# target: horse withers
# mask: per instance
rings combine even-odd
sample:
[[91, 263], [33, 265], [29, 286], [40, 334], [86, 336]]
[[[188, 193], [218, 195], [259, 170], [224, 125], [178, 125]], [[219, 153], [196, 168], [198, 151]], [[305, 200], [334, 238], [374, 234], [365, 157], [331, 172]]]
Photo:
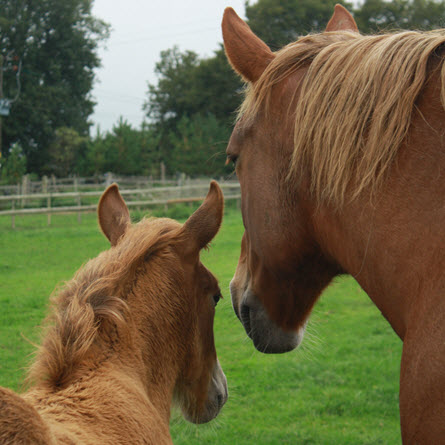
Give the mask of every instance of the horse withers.
[[404, 342], [400, 378], [400, 411], [403, 443], [422, 444], [443, 443], [445, 436], [445, 206], [445, 144], [444, 133], [445, 111], [445, 31], [396, 33], [365, 36], [359, 34], [355, 21], [346, 9], [338, 4], [325, 32], [306, 36], [273, 53], [229, 7], [225, 10], [222, 26], [226, 53], [231, 64], [249, 86], [227, 149], [228, 160], [233, 161], [241, 185], [242, 213], [245, 229], [238, 266], [230, 287], [234, 309], [258, 350], [272, 353], [289, 351], [300, 344], [310, 312], [320, 294], [336, 275], [349, 273], [357, 280]]
[[227, 382], [216, 355], [213, 332], [215, 307], [220, 297], [220, 290], [216, 278], [200, 263], [200, 250], [207, 246], [219, 230], [223, 214], [223, 195], [217, 183], [212, 181], [209, 192], [203, 203], [184, 224], [165, 218], [144, 219], [137, 224], [132, 225], [127, 207], [116, 185], [111, 185], [102, 195], [98, 208], [99, 225], [111, 244], [111, 248], [88, 262], [56, 296], [42, 345], [30, 370], [29, 380], [33, 384], [26, 393], [19, 395], [8, 389], [0, 388], [0, 444], [130, 444], [172, 444], [169, 429], [171, 401], [176, 399], [186, 419], [195, 423], [208, 422], [217, 416], [227, 399]]

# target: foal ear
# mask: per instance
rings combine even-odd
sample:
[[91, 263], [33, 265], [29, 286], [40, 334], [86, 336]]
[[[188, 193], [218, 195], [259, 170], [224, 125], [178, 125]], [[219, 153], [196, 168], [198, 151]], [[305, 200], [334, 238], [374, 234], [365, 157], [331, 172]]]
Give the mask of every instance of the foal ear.
[[212, 180], [210, 184], [210, 188], [206, 197], [201, 205], [189, 218], [183, 225], [184, 232], [187, 236], [187, 243], [191, 238], [193, 247], [192, 248], [193, 251], [198, 251], [205, 247], [215, 236], [220, 228], [223, 216], [224, 204], [224, 199], [222, 191], [217, 182]]
[[128, 209], [120, 193], [117, 184], [111, 184], [102, 195], [98, 205], [98, 220], [102, 231], [109, 240], [112, 246], [116, 245], [118, 240], [125, 232], [127, 227], [130, 223], [130, 217]]
[[224, 43], [226, 54], [230, 63], [236, 72], [242, 76], [247, 82], [255, 82], [261, 75], [265, 69], [275, 56], [267, 45], [253, 33], [249, 26], [241, 19], [231, 7], [226, 7], [222, 22], [222, 30]]
[[346, 8], [339, 4], [335, 4], [334, 13], [327, 25], [325, 31], [327, 32], [332, 31], [336, 31], [347, 30], [355, 32], [359, 32], [355, 20]]

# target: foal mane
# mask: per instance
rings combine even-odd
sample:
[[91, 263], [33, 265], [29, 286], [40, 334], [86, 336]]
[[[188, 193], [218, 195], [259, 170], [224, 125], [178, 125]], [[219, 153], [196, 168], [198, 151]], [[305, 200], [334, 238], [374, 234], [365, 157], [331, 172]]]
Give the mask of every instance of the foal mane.
[[[258, 81], [249, 86], [238, 116], [245, 122], [250, 122], [264, 104], [266, 113], [270, 112], [273, 87], [301, 69], [307, 67], [301, 86], [295, 110], [289, 110], [295, 118], [294, 149], [288, 178], [297, 181], [303, 172], [309, 172], [312, 192], [319, 202], [327, 201], [339, 207], [344, 203], [347, 189], [351, 200], [357, 197], [366, 189], [373, 194], [386, 176], [402, 142], [407, 134], [416, 100], [428, 77], [427, 68], [428, 61], [445, 41], [445, 32], [441, 30], [430, 32], [403, 32], [370, 36], [345, 31], [323, 33], [304, 37], [278, 51]], [[441, 102], [445, 107], [445, 65], [441, 62]]]
[[156, 219], [159, 221], [168, 221], [169, 226], [162, 224], [147, 224], [150, 220], [143, 220], [138, 224], [131, 226], [126, 233], [122, 242], [87, 262], [75, 275], [51, 300], [51, 312], [45, 323], [47, 327], [43, 342], [37, 352], [36, 360], [31, 366], [28, 376], [27, 382], [44, 382], [53, 387], [64, 387], [70, 382], [75, 372], [91, 353], [92, 348], [96, 346], [94, 353], [97, 360], [97, 353], [102, 354], [104, 360], [110, 353], [109, 346], [111, 339], [121, 338], [128, 334], [128, 323], [131, 319], [131, 312], [126, 300], [137, 277], [137, 271], [144, 261], [156, 255], [169, 255], [166, 247], [181, 236], [180, 226], [173, 225], [171, 220]]

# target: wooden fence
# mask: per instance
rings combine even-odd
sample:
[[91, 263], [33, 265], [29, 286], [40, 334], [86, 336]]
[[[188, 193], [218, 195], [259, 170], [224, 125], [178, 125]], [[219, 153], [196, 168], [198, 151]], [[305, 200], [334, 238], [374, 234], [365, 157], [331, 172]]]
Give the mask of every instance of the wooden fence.
[[[99, 191], [82, 191], [62, 193], [40, 193], [0, 196], [0, 205], [10, 204], [6, 210], [0, 210], [0, 216], [11, 216], [11, 224], [15, 229], [15, 217], [19, 215], [40, 214], [47, 214], [48, 225], [51, 225], [51, 215], [55, 213], [77, 213], [80, 222], [82, 212], [95, 211], [97, 207], [97, 202], [104, 190]], [[140, 189], [119, 190], [125, 198], [128, 207], [137, 207], [141, 208], [160, 205], [167, 209], [169, 205], [202, 201], [206, 195], [209, 188], [209, 179], [202, 183], [169, 187], [155, 187]], [[240, 184], [227, 182], [220, 184], [226, 200], [234, 199], [240, 200]], [[66, 206], [67, 201], [73, 203]]]
[[39, 193], [58, 193], [78, 191], [90, 191], [94, 190], [99, 191], [114, 182], [119, 183], [122, 188], [129, 189], [136, 189], [153, 187], [158, 186], [170, 186], [179, 185], [186, 182], [199, 182], [207, 179], [191, 179], [186, 177], [185, 174], [179, 174], [172, 177], [163, 176], [156, 178], [152, 176], [120, 176], [110, 172], [105, 174], [92, 177], [80, 177], [58, 178], [54, 176], [44, 176], [38, 180], [33, 180], [30, 174], [25, 175], [14, 185], [0, 185], [0, 195], [23, 195]]

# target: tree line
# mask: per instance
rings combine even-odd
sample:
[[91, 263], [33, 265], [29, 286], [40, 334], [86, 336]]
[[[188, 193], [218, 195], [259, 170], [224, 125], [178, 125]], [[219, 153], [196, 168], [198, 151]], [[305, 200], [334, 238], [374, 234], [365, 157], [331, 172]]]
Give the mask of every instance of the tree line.
[[[1, 116], [1, 135], [0, 181], [15, 182], [25, 171], [36, 175], [51, 174], [58, 176], [99, 174], [110, 171], [120, 174], [159, 174], [159, 164], [163, 162], [169, 174], [182, 172], [192, 176], [230, 174], [230, 168], [225, 166], [225, 149], [234, 121], [235, 112], [242, 99], [243, 84], [228, 65], [222, 45], [210, 58], [201, 58], [193, 51], [181, 51], [176, 47], [162, 51], [156, 67], [157, 83], [148, 85], [144, 109], [146, 118], [139, 128], [134, 128], [122, 118], [107, 132], [90, 135], [90, 118], [94, 105], [91, 95], [95, 68], [101, 65], [97, 54], [98, 46], [109, 36], [109, 25], [92, 15], [92, 0], [0, 0], [0, 64], [1, 68], [0, 99], [16, 94], [18, 65], [20, 64], [20, 95], [11, 105], [9, 116]], [[254, 3], [246, 2], [247, 23], [274, 51], [308, 33], [322, 31], [332, 14], [336, 0], [259, 0]], [[395, 29], [418, 29], [427, 30], [445, 27], [445, 0], [366, 0], [360, 5], [339, 1], [352, 12], [362, 34]]]

